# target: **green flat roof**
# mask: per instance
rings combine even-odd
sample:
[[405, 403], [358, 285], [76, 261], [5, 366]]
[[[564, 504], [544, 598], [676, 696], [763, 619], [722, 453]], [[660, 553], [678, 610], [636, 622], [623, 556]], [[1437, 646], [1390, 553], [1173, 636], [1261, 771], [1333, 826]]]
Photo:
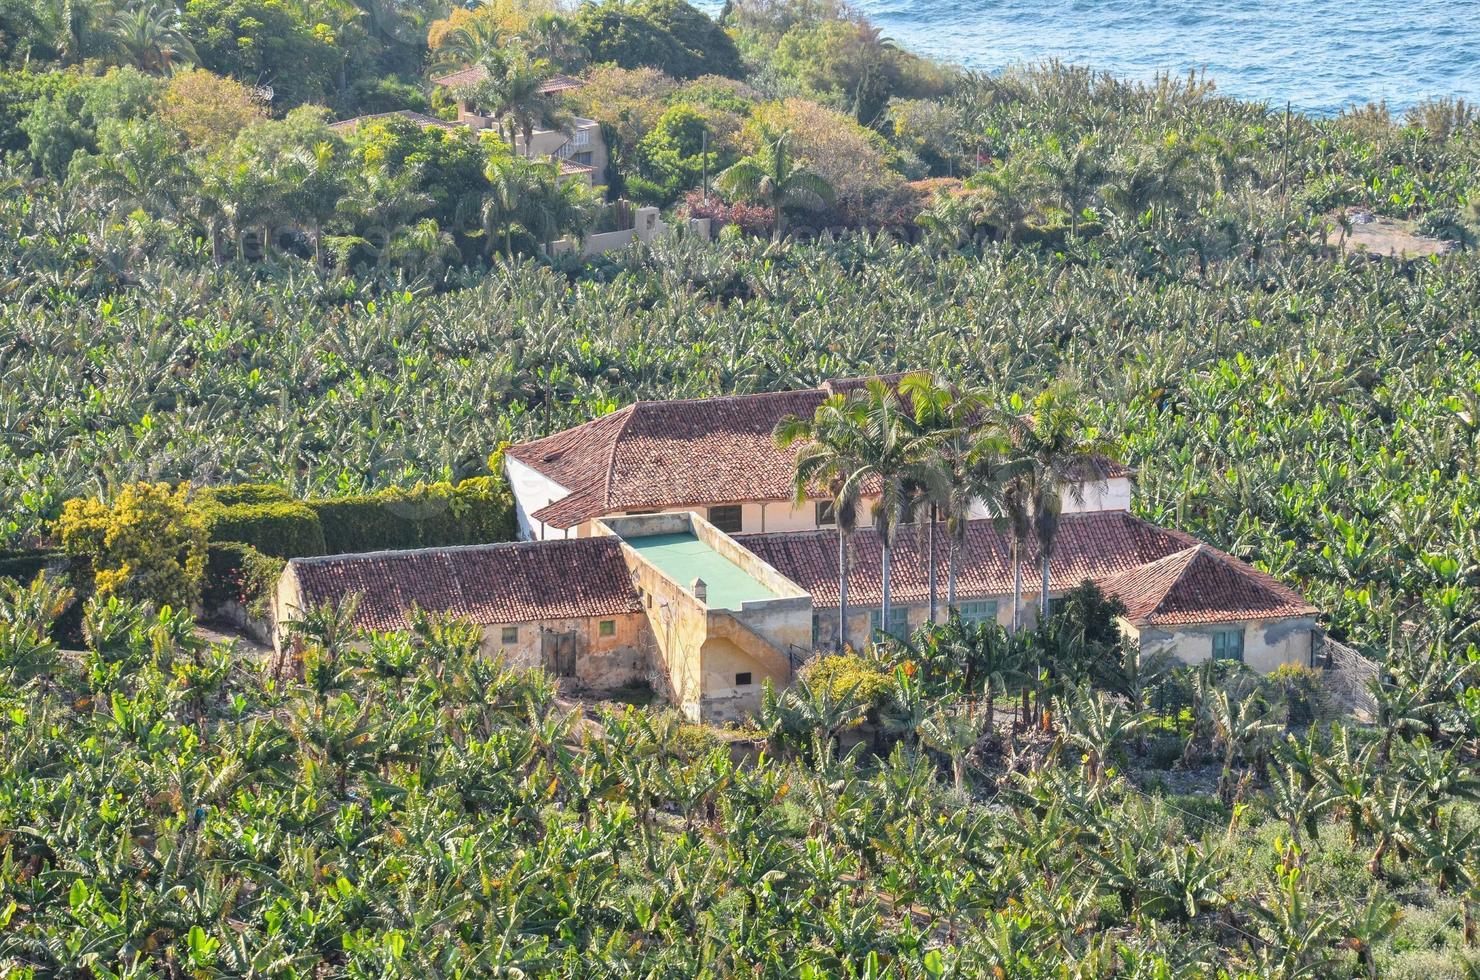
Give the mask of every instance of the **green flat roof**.
[[622, 539], [648, 561], [684, 588], [689, 589], [696, 578], [702, 579], [707, 585], [707, 605], [714, 608], [739, 609], [744, 602], [776, 598], [776, 594], [730, 559], [721, 554], [689, 532], [683, 532], [627, 538]]

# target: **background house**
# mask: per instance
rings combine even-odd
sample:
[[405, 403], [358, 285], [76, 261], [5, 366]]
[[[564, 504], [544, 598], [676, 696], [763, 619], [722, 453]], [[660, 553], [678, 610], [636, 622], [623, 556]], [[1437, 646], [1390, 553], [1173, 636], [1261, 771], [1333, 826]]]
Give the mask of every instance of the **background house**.
[[[533, 130], [527, 145], [522, 133], [515, 134], [514, 145], [516, 152], [529, 157], [547, 157], [559, 163], [563, 174], [578, 177], [593, 187], [605, 184], [609, 155], [599, 122], [589, 119], [570, 116], [561, 127], [540, 127]], [[487, 68], [474, 66], [431, 79], [432, 83], [450, 90], [455, 96], [457, 107], [457, 123], [478, 130], [496, 128], [497, 119], [467, 98], [466, 92], [489, 78]], [[545, 95], [556, 95], [581, 87], [582, 81], [569, 76], [555, 75], [540, 85], [539, 92]]]

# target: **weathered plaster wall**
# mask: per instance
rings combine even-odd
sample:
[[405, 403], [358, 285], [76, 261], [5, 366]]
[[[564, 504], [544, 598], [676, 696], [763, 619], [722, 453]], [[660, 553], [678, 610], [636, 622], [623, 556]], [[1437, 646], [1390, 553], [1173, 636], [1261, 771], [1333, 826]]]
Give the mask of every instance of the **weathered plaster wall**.
[[1142, 651], [1148, 653], [1166, 649], [1185, 663], [1196, 664], [1212, 658], [1212, 633], [1222, 630], [1242, 628], [1244, 636], [1243, 660], [1246, 665], [1261, 673], [1269, 672], [1284, 664], [1310, 665], [1313, 635], [1316, 628], [1315, 620], [1310, 617], [1187, 626], [1173, 629], [1149, 627], [1138, 629], [1122, 620], [1122, 630], [1134, 639], [1138, 639]]
[[303, 612], [300, 585], [295, 570], [289, 564], [279, 578], [272, 602], [272, 616], [275, 627], [273, 639], [273, 645], [276, 652], [281, 653], [283, 649], [284, 631], [289, 622], [300, 618]]
[[[791, 682], [790, 646], [804, 652], [810, 646], [811, 597], [759, 558], [699, 518], [686, 512], [628, 516], [597, 522], [596, 533], [612, 533], [623, 539], [623, 553], [647, 612], [654, 639], [655, 685], [692, 720], [711, 722], [735, 720], [758, 709], [762, 681], [769, 678], [779, 686]], [[691, 533], [779, 594], [776, 598], [744, 603], [740, 609], [713, 609], [690, 592], [688, 583], [677, 583], [625, 542], [650, 534]], [[751, 673], [751, 683], [737, 686], [737, 674]]]
[[[858, 648], [872, 638], [871, 617], [880, 610], [878, 604], [858, 605], [850, 602], [848, 610], [848, 638], [851, 645]], [[830, 649], [836, 644], [837, 635], [838, 609], [833, 606], [814, 608], [813, 614], [816, 624], [816, 646], [820, 649]], [[958, 597], [958, 603], [995, 600], [998, 604], [996, 621], [1004, 627], [1011, 627], [1011, 596]], [[925, 623], [929, 616], [928, 602], [893, 603], [893, 608], [905, 608], [907, 615], [908, 630], [912, 631]], [[1036, 596], [1024, 596], [1023, 623], [1028, 626], [1036, 625]], [[944, 621], [946, 617], [945, 587], [942, 581], [937, 607], [937, 621]]]
[[[641, 613], [630, 613], [617, 616], [572, 618], [514, 623], [484, 624], [482, 650], [489, 656], [502, 656], [511, 664], [527, 668], [541, 668], [556, 672], [557, 664], [547, 662], [545, 653], [550, 637], [569, 637], [561, 642], [572, 644], [574, 651], [574, 680], [581, 687], [595, 692], [634, 685], [648, 680], [649, 665], [653, 650], [653, 639], [646, 616]], [[517, 629], [517, 637], [513, 643], [504, 643], [503, 634], [505, 627]], [[600, 625], [606, 619], [613, 623], [614, 635], [601, 636]]]
[[[544, 663], [544, 634], [570, 635], [574, 653], [574, 681], [584, 688], [598, 692], [648, 681], [654, 652], [654, 639], [645, 614], [640, 611], [614, 616], [544, 620], [513, 623], [478, 624], [482, 629], [482, 650], [487, 656], [502, 655], [513, 665], [528, 668], [554, 666]], [[280, 577], [273, 604], [273, 611], [278, 627], [274, 635], [275, 646], [280, 652], [287, 622], [301, 617], [301, 591], [291, 564]], [[600, 622], [608, 619], [614, 622], [614, 635], [600, 636]], [[503, 643], [504, 627], [514, 627], [519, 632], [513, 643]]]

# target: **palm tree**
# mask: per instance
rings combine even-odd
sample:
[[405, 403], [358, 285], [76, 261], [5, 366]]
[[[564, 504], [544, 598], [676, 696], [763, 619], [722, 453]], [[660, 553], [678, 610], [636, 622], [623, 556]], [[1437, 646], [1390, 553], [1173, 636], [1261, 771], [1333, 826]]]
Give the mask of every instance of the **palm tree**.
[[582, 180], [562, 175], [556, 162], [534, 163], [532, 194], [528, 205], [529, 229], [543, 244], [547, 253], [555, 239], [566, 236], [581, 239], [594, 220], [599, 206], [588, 186]]
[[820, 489], [825, 489], [831, 498], [838, 539], [839, 597], [838, 646], [847, 648], [847, 614], [849, 561], [848, 542], [856, 528], [861, 497], [869, 472], [860, 451], [865, 421], [859, 402], [835, 393], [818, 406], [810, 420], [788, 415], [778, 423], [772, 435], [776, 445], [783, 449], [798, 447], [794, 465], [793, 488], [795, 506], [801, 506]]
[[1095, 136], [1087, 136], [1066, 145], [1059, 137], [1050, 138], [1047, 152], [1040, 156], [1039, 169], [1046, 182], [1046, 190], [1056, 203], [1069, 214], [1071, 225], [1071, 240], [1077, 239], [1080, 214], [1091, 204], [1105, 181], [1108, 171], [1101, 157], [1102, 151]]
[[345, 189], [345, 182], [331, 142], [323, 141], [312, 147], [299, 147], [277, 160], [276, 182], [288, 189], [288, 218], [307, 223], [313, 244], [316, 269], [323, 267], [323, 228], [338, 212]]
[[856, 446], [868, 475], [878, 481], [879, 496], [874, 511], [874, 524], [881, 550], [881, 627], [889, 630], [891, 609], [891, 556], [894, 534], [907, 509], [911, 488], [923, 488], [928, 496], [938, 495], [941, 481], [934, 463], [938, 434], [924, 431], [904, 409], [896, 392], [880, 379], [871, 379], [862, 391], [851, 395], [860, 404], [863, 436]]
[[496, 18], [483, 16], [467, 18], [441, 37], [433, 54], [433, 64], [439, 68], [455, 69], [463, 66], [485, 64], [494, 59], [502, 57], [507, 45], [508, 38]]
[[1011, 617], [1012, 629], [1016, 631], [1022, 628], [1023, 557], [1033, 532], [1033, 496], [1032, 473], [1025, 467], [1017, 467], [1006, 473], [999, 486], [999, 499], [1001, 510], [1001, 521], [1006, 525], [1011, 545], [1011, 561], [1013, 569], [1013, 589]]
[[531, 156], [531, 144], [534, 130], [541, 126], [553, 127], [562, 122], [559, 104], [553, 97], [540, 90], [549, 74], [543, 62], [530, 62], [525, 57], [501, 54], [484, 59], [482, 63], [488, 72], [488, 78], [472, 87], [468, 100], [487, 108], [498, 122], [500, 131], [511, 146], [519, 146], [518, 138], [523, 137], [522, 156]]
[[175, 135], [165, 127], [141, 121], [123, 124], [108, 152], [79, 156], [76, 177], [79, 185], [96, 204], [112, 212], [126, 214], [140, 209], [159, 217], [175, 216], [190, 191], [193, 175], [187, 168]]
[[1061, 517], [1064, 495], [1082, 504], [1084, 482], [1098, 473], [1104, 459], [1115, 455], [1115, 444], [1102, 436], [1086, 422], [1078, 407], [1078, 388], [1070, 381], [1060, 381], [1039, 393], [1026, 416], [1015, 409], [1002, 417], [1002, 424], [1013, 453], [1021, 461], [1027, 486], [1010, 486], [1006, 493], [1013, 498], [1008, 507], [1029, 505], [1032, 527], [1039, 546], [1040, 568], [1039, 621], [1044, 621], [1049, 614], [1050, 563]]
[[1043, 189], [1041, 177], [1030, 156], [1023, 154], [1016, 154], [999, 162], [997, 166], [972, 178], [971, 184], [977, 191], [971, 198], [973, 219], [998, 230], [1007, 246], [1014, 244], [1018, 233], [1027, 221], [1037, 210], [1037, 200]]
[[181, 28], [178, 11], [173, 5], [157, 3], [152, 1], [117, 11], [110, 22], [111, 32], [123, 61], [147, 73], [164, 76], [171, 75], [176, 67], [196, 64], [198, 59], [192, 43]]
[[512, 242], [514, 231], [526, 229], [530, 225], [529, 194], [531, 189], [530, 174], [519, 159], [506, 155], [491, 156], [485, 168], [485, 176], [490, 186], [482, 201], [480, 218], [486, 241], [486, 254], [491, 254], [496, 236], [503, 238], [505, 259], [512, 259]]
[[823, 177], [797, 164], [789, 152], [789, 135], [782, 133], [767, 140], [761, 154], [738, 162], [719, 175], [716, 184], [724, 193], [757, 201], [773, 210], [773, 241], [780, 241], [785, 231], [785, 213], [788, 208], [819, 210], [835, 201], [835, 190]]
[[[952, 507], [951, 492], [961, 484], [956, 478], [960, 453], [950, 451], [960, 448], [975, 407], [967, 399], [958, 399], [952, 389], [924, 371], [905, 376], [899, 383], [899, 391], [912, 407], [916, 425], [924, 432], [935, 433], [941, 440], [941, 452], [937, 461], [939, 484], [935, 495], [921, 494], [919, 502], [928, 508], [928, 524], [926, 556], [929, 587], [928, 620], [935, 623], [937, 608], [937, 580], [935, 554], [936, 527], [940, 510]], [[954, 591], [956, 548], [953, 540], [951, 552], [951, 568], [948, 574], [948, 609], [954, 605]], [[966, 501], [968, 513], [971, 501]]]

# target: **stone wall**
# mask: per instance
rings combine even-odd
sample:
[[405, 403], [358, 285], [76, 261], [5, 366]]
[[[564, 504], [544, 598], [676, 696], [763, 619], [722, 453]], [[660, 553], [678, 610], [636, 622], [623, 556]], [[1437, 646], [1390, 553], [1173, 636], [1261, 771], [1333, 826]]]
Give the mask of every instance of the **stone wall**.
[[1377, 715], [1377, 704], [1368, 685], [1380, 678], [1381, 672], [1379, 666], [1350, 647], [1322, 635], [1317, 642], [1316, 665], [1322, 669], [1323, 687], [1333, 705], [1363, 721], [1372, 721]]

